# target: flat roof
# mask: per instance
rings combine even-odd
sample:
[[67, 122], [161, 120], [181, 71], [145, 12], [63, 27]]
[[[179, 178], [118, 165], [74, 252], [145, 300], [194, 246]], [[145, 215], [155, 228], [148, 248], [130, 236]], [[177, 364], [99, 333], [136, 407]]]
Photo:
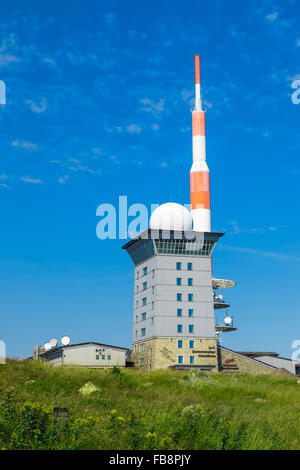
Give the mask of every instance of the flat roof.
[[247, 351], [236, 351], [237, 353], [245, 356], [254, 357], [267, 356], [274, 357], [278, 357], [279, 355], [278, 353], [274, 352], [265, 352]]
[[122, 249], [126, 249], [139, 240], [157, 239], [161, 239], [170, 240], [172, 239], [192, 241], [199, 241], [212, 239], [216, 241], [225, 234], [224, 233], [214, 232], [203, 232], [189, 231], [167, 230], [160, 230], [148, 229], [136, 237], [128, 242], [122, 246]]
[[63, 346], [56, 347], [42, 353], [39, 355], [46, 356], [47, 356], [62, 350], [74, 347], [84, 346], [91, 345], [101, 346], [103, 347], [110, 348], [127, 351], [130, 351], [130, 348], [127, 348], [116, 346], [106, 344], [95, 342], [91, 341], [93, 342], [86, 342], [74, 344], [71, 344]]

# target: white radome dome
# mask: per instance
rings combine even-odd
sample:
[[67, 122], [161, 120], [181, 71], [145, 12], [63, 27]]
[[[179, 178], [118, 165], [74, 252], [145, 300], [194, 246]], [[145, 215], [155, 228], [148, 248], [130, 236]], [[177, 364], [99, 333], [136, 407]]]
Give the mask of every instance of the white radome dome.
[[165, 203], [156, 208], [152, 214], [150, 220], [150, 229], [157, 230], [169, 230], [188, 231], [192, 231], [193, 225], [193, 219], [191, 214], [186, 207], [176, 203]]

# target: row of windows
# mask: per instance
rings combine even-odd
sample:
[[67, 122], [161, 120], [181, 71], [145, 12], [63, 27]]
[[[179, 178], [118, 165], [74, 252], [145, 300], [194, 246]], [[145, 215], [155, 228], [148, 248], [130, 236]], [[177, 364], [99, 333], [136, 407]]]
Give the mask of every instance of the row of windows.
[[[177, 358], [177, 363], [179, 364], [183, 364], [184, 362], [184, 357], [181, 355], [180, 354]], [[194, 364], [195, 362], [195, 357], [193, 356], [189, 356], [188, 360], [189, 364]], [[143, 357], [139, 359], [139, 366], [142, 367], [144, 366], [145, 362], [144, 358]]]
[[[178, 278], [180, 277], [176, 278], [176, 285], [179, 286], [183, 285], [182, 282], [182, 278]], [[189, 286], [193, 286], [193, 278], [188, 278], [188, 280], [187, 285]]]
[[[141, 328], [140, 333], [140, 334], [142, 337], [146, 336], [146, 328]], [[135, 338], [137, 338], [137, 330], [135, 330]]]
[[[143, 297], [145, 298], [142, 298], [142, 306], [146, 306], [147, 304], [147, 297]], [[151, 305], [152, 310], [154, 310], [154, 300], [153, 302], [152, 300]], [[136, 308], [140, 307], [139, 306], [138, 300], [136, 300]]]
[[[142, 290], [144, 290], [142, 291], [147, 290], [148, 286], [147, 282], [144, 282], [142, 285]], [[136, 291], [138, 294], [139, 290], [139, 286], [137, 286]], [[152, 286], [152, 294], [154, 294], [154, 286]]]
[[[193, 349], [194, 347], [194, 340], [189, 340], [189, 348]], [[178, 340], [178, 348], [183, 348], [183, 340]]]
[[[141, 277], [142, 276], [144, 276], [148, 274], [148, 268], [146, 267], [144, 267], [142, 271]], [[136, 277], [136, 278], [140, 278], [139, 277], [140, 272], [138, 271], [137, 270]], [[155, 271], [153, 270], [152, 270], [152, 275], [153, 279], [155, 275]]]
[[[181, 324], [177, 324], [177, 333], [182, 333], [183, 331], [183, 325]], [[195, 325], [191, 324], [189, 325], [188, 326], [188, 332], [190, 333], [194, 333], [194, 326]]]
[[[96, 360], [99, 360], [100, 359], [100, 355], [97, 354], [96, 356]], [[104, 360], [105, 360], [106, 355], [105, 357], [105, 355], [101, 355], [101, 359]], [[107, 355], [107, 360], [111, 360], [111, 355]]]
[[202, 241], [176, 240], [166, 240], [160, 239], [155, 241], [156, 248], [158, 253], [167, 254], [174, 254], [197, 255], [208, 256], [211, 252], [215, 242], [207, 240]]
[[[181, 308], [178, 308], [177, 311], [177, 317], [181, 317], [183, 316], [182, 313], [183, 313]], [[189, 317], [193, 317], [194, 315], [194, 310], [192, 309], [188, 309], [188, 315]]]
[[[181, 270], [182, 268], [182, 263], [180, 262], [176, 262], [176, 270]], [[192, 271], [192, 263], [190, 262], [188, 263], [187, 264], [187, 269], [188, 271]]]
[[[181, 324], [177, 324], [177, 333], [183, 333], [183, 325]], [[194, 326], [193, 324], [189, 324], [188, 327], [188, 333], [194, 333]], [[146, 336], [146, 328], [141, 328], [141, 337]], [[137, 339], [137, 330], [135, 330], [135, 336]], [[153, 316], [152, 318], [152, 325], [153, 323]]]
[[[182, 301], [182, 293], [177, 293], [177, 301], [180, 302]], [[194, 294], [190, 293], [188, 295], [188, 301], [191, 302], [193, 301], [193, 295]]]
[[[183, 364], [184, 362], [184, 357], [181, 355], [180, 354], [177, 358], [177, 363], [179, 364]], [[195, 357], [193, 356], [189, 356], [189, 364], [194, 364], [195, 362]]]
[[[147, 319], [147, 315], [146, 312], [143, 312], [141, 315], [141, 321], [145, 321]], [[154, 322], [154, 318], [152, 315], [151, 320], [151, 321], [152, 326]], [[136, 322], [140, 321], [138, 319], [138, 315], [136, 315]]]

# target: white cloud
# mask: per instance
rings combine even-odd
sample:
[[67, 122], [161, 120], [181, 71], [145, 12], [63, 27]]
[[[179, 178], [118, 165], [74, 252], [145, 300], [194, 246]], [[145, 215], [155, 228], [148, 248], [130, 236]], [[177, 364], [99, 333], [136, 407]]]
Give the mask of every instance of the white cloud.
[[38, 148], [37, 144], [31, 142], [25, 141], [14, 140], [11, 144], [11, 146], [16, 147], [22, 148], [24, 149], [34, 151], [32, 150], [37, 150]]
[[159, 130], [159, 125], [157, 123], [153, 123], [151, 127], [152, 129], [152, 130], [156, 131]]
[[136, 133], [137, 134], [141, 132], [142, 130], [142, 129], [139, 125], [135, 124], [132, 124], [128, 126], [127, 127], [128, 132], [132, 133]]
[[217, 246], [223, 250], [229, 251], [233, 251], [243, 253], [257, 255], [264, 257], [271, 258], [283, 261], [290, 261], [288, 260], [300, 261], [300, 258], [293, 255], [288, 255], [280, 253], [270, 252], [255, 249], [243, 247], [225, 245], [221, 243], [220, 242]]
[[271, 22], [276, 20], [278, 18], [279, 14], [278, 12], [276, 12], [266, 15], [266, 19]]
[[0, 54], [0, 66], [7, 66], [11, 63], [15, 63], [20, 61], [20, 59], [14, 55], [6, 54]]
[[1, 176], [0, 174], [0, 180], [6, 180], [8, 178], [6, 174], [2, 174]]
[[268, 227], [244, 228], [240, 228], [239, 223], [236, 221], [232, 221], [231, 223], [230, 221], [231, 228], [228, 232], [228, 234], [262, 234], [268, 231], [276, 231], [277, 229], [276, 227], [272, 226]]
[[45, 111], [47, 107], [47, 102], [45, 98], [43, 97], [38, 103], [32, 100], [27, 100], [26, 103], [28, 105], [32, 112], [39, 114], [45, 112]]
[[140, 100], [140, 102], [144, 105], [143, 109], [145, 112], [149, 112], [155, 115], [159, 115], [163, 113], [165, 108], [165, 99], [160, 99], [160, 100], [156, 102], [153, 100], [148, 98], [145, 98]]
[[68, 179], [69, 181], [69, 175], [65, 175], [63, 176], [58, 178], [58, 182], [61, 184], [65, 184]]
[[4, 183], [0, 183], [0, 187], [3, 188], [7, 189], [11, 189], [10, 186]]
[[39, 178], [34, 178], [27, 176], [21, 176], [23, 177], [18, 178], [22, 181], [26, 183], [35, 184], [41, 184], [42, 182], [43, 181]]

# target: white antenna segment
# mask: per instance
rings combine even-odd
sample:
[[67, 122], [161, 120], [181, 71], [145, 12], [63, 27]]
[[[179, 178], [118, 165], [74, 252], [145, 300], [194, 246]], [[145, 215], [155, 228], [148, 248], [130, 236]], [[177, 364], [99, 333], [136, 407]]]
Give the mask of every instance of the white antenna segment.
[[69, 345], [69, 344], [71, 340], [69, 336], [63, 336], [61, 339], [61, 343], [64, 345]]

